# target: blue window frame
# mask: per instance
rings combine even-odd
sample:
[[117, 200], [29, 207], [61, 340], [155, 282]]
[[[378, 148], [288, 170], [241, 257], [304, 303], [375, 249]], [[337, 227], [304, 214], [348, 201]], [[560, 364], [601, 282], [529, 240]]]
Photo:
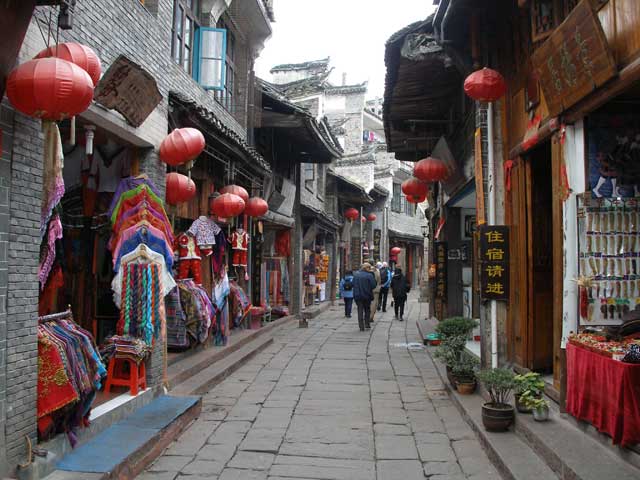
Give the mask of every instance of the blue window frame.
[[227, 33], [226, 29], [222, 29], [209, 27], [200, 27], [196, 34], [195, 50], [193, 74], [194, 77], [202, 87], [208, 90], [223, 90], [225, 86], [226, 65], [226, 49]]

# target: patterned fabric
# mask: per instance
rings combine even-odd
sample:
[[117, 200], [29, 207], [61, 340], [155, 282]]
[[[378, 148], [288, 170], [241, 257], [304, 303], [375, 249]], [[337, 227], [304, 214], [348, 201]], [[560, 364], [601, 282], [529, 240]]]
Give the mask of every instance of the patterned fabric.
[[190, 234], [195, 237], [198, 246], [209, 245], [216, 245], [216, 235], [220, 232], [220, 228], [216, 223], [216, 222], [204, 216], [201, 216], [195, 220], [187, 231]]
[[62, 355], [52, 340], [39, 333], [38, 338], [38, 355], [37, 416], [40, 418], [62, 408], [71, 403], [78, 401], [79, 397], [78, 393], [73, 386], [66, 372], [65, 366], [62, 360]]
[[187, 336], [187, 332], [185, 320], [185, 314], [182, 308], [180, 297], [180, 290], [176, 287], [169, 292], [165, 299], [165, 304], [167, 327], [167, 346], [174, 348], [184, 348], [189, 346], [189, 341]]
[[108, 244], [108, 248], [112, 249], [119, 239], [120, 233], [137, 224], [143, 222], [149, 223], [162, 232], [171, 244], [174, 240], [173, 232], [167, 218], [162, 216], [150, 207], [143, 207], [138, 206], [122, 215], [113, 227], [113, 232]]
[[231, 243], [232, 249], [237, 250], [247, 250], [249, 243], [249, 238], [248, 234], [244, 231], [238, 228], [231, 236]]
[[230, 303], [230, 310], [231, 320], [234, 327], [238, 327], [244, 319], [250, 310], [251, 304], [248, 297], [244, 291], [236, 282], [232, 281], [230, 284], [230, 293], [229, 297]]
[[65, 191], [64, 181], [62, 173], [64, 164], [62, 144], [59, 130], [57, 124], [51, 121], [43, 121], [43, 128], [44, 138], [45, 144], [44, 149], [43, 172], [43, 191], [41, 209], [40, 238], [42, 239], [45, 235], [48, 223], [54, 208], [60, 201], [64, 195]]
[[150, 346], [153, 342], [153, 338], [158, 336], [162, 320], [159, 309], [159, 305], [162, 300], [160, 270], [157, 264], [145, 264], [125, 263], [122, 267], [124, 271], [122, 277], [122, 290], [120, 316], [116, 329], [117, 335], [128, 335], [142, 339]]
[[55, 242], [63, 237], [63, 231], [60, 217], [55, 213], [49, 222], [47, 240], [41, 258], [39, 269], [39, 278], [41, 292], [44, 288], [52, 268], [56, 255]]
[[134, 189], [144, 184], [148, 186], [153, 191], [158, 198], [162, 197], [161, 193], [155, 185], [150, 179], [142, 177], [129, 177], [121, 179], [116, 189], [110, 206], [108, 210], [108, 216], [111, 216], [118, 203], [118, 199], [126, 192]]
[[110, 217], [111, 223], [114, 224], [119, 214], [122, 209], [127, 210], [131, 208], [143, 200], [150, 202], [153, 207], [158, 211], [166, 215], [163, 205], [162, 199], [151, 190], [151, 188], [145, 184], [126, 192], [119, 197]]
[[173, 264], [173, 251], [167, 244], [166, 238], [157, 236], [148, 231], [138, 231], [134, 236], [122, 243], [122, 244], [116, 256], [114, 253], [114, 272], [117, 273], [121, 263], [121, 257], [133, 251], [141, 244], [145, 244], [146, 245], [156, 252], [163, 255], [167, 269], [171, 271]]

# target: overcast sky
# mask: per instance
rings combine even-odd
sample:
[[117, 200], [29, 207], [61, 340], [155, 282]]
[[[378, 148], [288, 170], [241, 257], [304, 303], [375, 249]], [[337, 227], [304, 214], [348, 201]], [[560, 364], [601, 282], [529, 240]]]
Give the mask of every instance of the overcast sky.
[[368, 98], [382, 96], [384, 89], [385, 66], [384, 61], [384, 44], [392, 34], [411, 23], [425, 19], [434, 9], [432, 0], [322, 0], [274, 0], [274, 9], [276, 22], [272, 25], [273, 33], [257, 61], [256, 66], [257, 75], [266, 80], [271, 80], [270, 70], [272, 66], [285, 63], [296, 63], [330, 57], [334, 71], [330, 80], [340, 85], [343, 71], [347, 73], [347, 84], [369, 81]]

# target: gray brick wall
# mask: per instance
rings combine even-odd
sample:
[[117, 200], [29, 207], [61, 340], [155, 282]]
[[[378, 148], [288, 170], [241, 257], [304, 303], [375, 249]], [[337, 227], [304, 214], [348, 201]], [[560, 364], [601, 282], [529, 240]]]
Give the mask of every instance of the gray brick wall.
[[[26, 447], [25, 436], [36, 438], [37, 326], [39, 234], [40, 208], [42, 189], [42, 138], [40, 122], [17, 114], [12, 120], [4, 107], [0, 121], [3, 125], [3, 154], [0, 163], [0, 474], [7, 472], [7, 468], [25, 460]], [[241, 137], [246, 138], [246, 126], [240, 123], [217, 103], [212, 92], [205, 91], [179, 66], [170, 58], [173, 0], [147, 0], [147, 8], [135, 0], [93, 0], [77, 2], [73, 30], [60, 32], [60, 41], [76, 41], [92, 47], [100, 57], [104, 72], [121, 53], [139, 64], [155, 78], [164, 99], [140, 128], [133, 128], [125, 124], [118, 116], [108, 112], [99, 115], [125, 128], [128, 132], [158, 146], [168, 131], [168, 97], [170, 91], [179, 91], [213, 112]], [[158, 159], [156, 148], [142, 153], [141, 169], [163, 190], [165, 167]], [[45, 46], [37, 24], [32, 21], [19, 56], [21, 63], [31, 58]], [[149, 385], [159, 384], [162, 373], [162, 349], [158, 344], [149, 364]], [[253, 46], [239, 43], [239, 58], [250, 67], [252, 61]], [[14, 130], [13, 138], [4, 127], [5, 123]], [[238, 116], [243, 122], [247, 119], [244, 114]], [[39, 10], [48, 14], [48, 6]], [[101, 111], [92, 106], [92, 112]]]

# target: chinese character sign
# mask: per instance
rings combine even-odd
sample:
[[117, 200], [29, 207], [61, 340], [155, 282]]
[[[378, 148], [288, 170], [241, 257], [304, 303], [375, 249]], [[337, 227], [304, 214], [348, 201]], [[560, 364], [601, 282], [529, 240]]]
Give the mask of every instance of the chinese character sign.
[[481, 296], [484, 300], [509, 300], [509, 231], [507, 226], [490, 226], [484, 225], [479, 227], [480, 237]]
[[435, 296], [439, 299], [446, 299], [447, 293], [447, 242], [435, 242], [435, 263], [436, 267], [435, 284]]

